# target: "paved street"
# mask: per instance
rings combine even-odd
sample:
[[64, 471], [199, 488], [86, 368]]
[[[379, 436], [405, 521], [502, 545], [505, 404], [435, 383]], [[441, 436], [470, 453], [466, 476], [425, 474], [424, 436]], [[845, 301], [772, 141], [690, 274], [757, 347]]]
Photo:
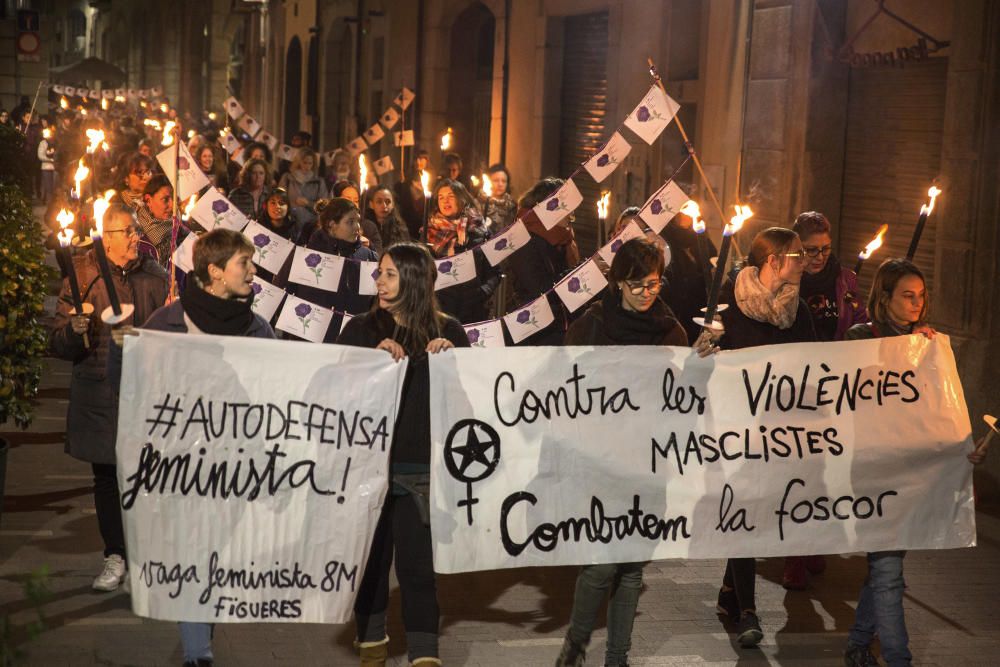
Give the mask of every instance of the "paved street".
[[[23, 643], [24, 665], [181, 665], [179, 636], [173, 624], [134, 617], [126, 593], [99, 594], [89, 588], [101, 562], [89, 467], [62, 454], [69, 372], [68, 363], [48, 360], [36, 421], [28, 433], [7, 434], [15, 442], [9, 457], [5, 504], [0, 531], [0, 603], [15, 625], [15, 637], [23, 637], [23, 627], [35, 617], [23, 594], [23, 583], [30, 571], [46, 565], [52, 594], [44, 605], [45, 629], [36, 639]], [[780, 587], [781, 560], [760, 561], [758, 593], [765, 638], [760, 650], [737, 649], [713, 612], [723, 566], [721, 561], [668, 561], [649, 564], [633, 638], [632, 665], [837, 665], [865, 570], [862, 555], [830, 557], [827, 573], [815, 578], [810, 591], [790, 593]], [[440, 578], [444, 664], [448, 665], [551, 665], [567, 625], [575, 574], [573, 567], [493, 572]], [[905, 601], [913, 651], [919, 665], [996, 665], [1000, 660], [1000, 626], [997, 621], [997, 591], [1000, 587], [1000, 519], [982, 510], [978, 517], [980, 547], [965, 550], [909, 553], [906, 562], [908, 590]], [[219, 626], [214, 640], [218, 665], [355, 665], [350, 626], [282, 625]], [[406, 665], [397, 590], [391, 601], [392, 665]], [[603, 626], [595, 633], [590, 664], [600, 664], [605, 636]]]

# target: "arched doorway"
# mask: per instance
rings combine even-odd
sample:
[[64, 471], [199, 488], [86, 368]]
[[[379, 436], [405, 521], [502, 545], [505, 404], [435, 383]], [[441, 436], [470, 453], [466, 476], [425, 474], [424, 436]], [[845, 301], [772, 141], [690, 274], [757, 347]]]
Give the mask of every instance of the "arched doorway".
[[462, 155], [467, 173], [479, 173], [489, 162], [489, 150], [494, 60], [494, 42], [495, 18], [488, 8], [480, 2], [475, 2], [463, 11], [457, 18], [451, 29], [451, 65], [449, 77], [447, 124], [453, 128], [455, 140], [453, 149]]
[[351, 97], [351, 76], [354, 54], [352, 46], [352, 35], [349, 27], [344, 21], [338, 21], [333, 24], [325, 45], [324, 72], [322, 77], [324, 89], [323, 94], [324, 100], [322, 118], [322, 146], [324, 150], [330, 150], [343, 145], [353, 138], [344, 136]]
[[290, 42], [287, 50], [285, 72], [284, 134], [281, 141], [289, 142], [293, 134], [300, 129], [299, 125], [301, 121], [302, 67], [302, 47], [299, 39], [296, 35]]

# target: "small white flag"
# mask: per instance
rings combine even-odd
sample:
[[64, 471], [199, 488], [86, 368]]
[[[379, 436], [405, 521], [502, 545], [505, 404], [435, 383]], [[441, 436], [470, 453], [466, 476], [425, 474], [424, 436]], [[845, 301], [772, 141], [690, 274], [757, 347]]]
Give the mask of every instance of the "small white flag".
[[495, 267], [511, 254], [525, 245], [530, 241], [530, 234], [522, 221], [518, 220], [504, 232], [487, 240], [480, 248], [491, 265]]
[[[178, 199], [185, 200], [211, 184], [206, 175], [198, 168], [185, 143], [180, 141], [179, 147], [180, 155], [176, 157], [177, 148], [172, 145], [166, 148], [156, 156], [163, 172], [177, 190]], [[179, 176], [179, 186], [175, 181], [175, 170]]]
[[391, 130], [398, 122], [400, 118], [400, 113], [393, 107], [389, 107], [382, 115], [379, 120], [386, 130]]
[[270, 151], [274, 151], [278, 145], [278, 139], [268, 132], [263, 130], [256, 139], [256, 140], [266, 145]]
[[101, 92], [101, 98], [108, 100], [113, 100], [115, 95], [114, 90], [106, 89]]
[[277, 150], [276, 155], [279, 160], [291, 161], [294, 160], [298, 153], [299, 149], [283, 143]]
[[245, 164], [246, 158], [242, 150], [234, 154], [231, 158], [233, 161], [241, 167]]
[[61, 95], [65, 94], [66, 88], [65, 86], [59, 84], [55, 84], [50, 87], [54, 93]]
[[373, 168], [376, 175], [381, 176], [389, 172], [393, 171], [394, 167], [391, 156], [385, 156], [373, 162]]
[[[138, 96], [141, 100], [145, 100], [149, 97], [149, 93], [148, 89], [140, 89], [138, 92]], [[85, 93], [86, 92], [81, 90], [80, 92], [81, 92]]]
[[312, 342], [319, 343], [323, 341], [333, 317], [333, 310], [310, 303], [293, 295], [288, 295], [286, 299], [276, 322], [275, 328]]
[[345, 264], [345, 259], [340, 256], [296, 246], [288, 278], [289, 282], [305, 285], [332, 292], [336, 292], [340, 284], [342, 274]]
[[127, 94], [127, 89], [123, 88], [119, 88], [114, 91], [115, 96], [124, 98]]
[[197, 236], [194, 234], [189, 234], [179, 246], [175, 250], [173, 257], [174, 265], [186, 273], [193, 270], [193, 249]]
[[227, 113], [234, 121], [243, 116], [245, 112], [244, 109], [238, 100], [234, 97], [230, 97], [223, 103]]
[[515, 344], [550, 325], [554, 320], [554, 315], [549, 304], [547, 296], [544, 295], [506, 315], [502, 318]]
[[358, 136], [349, 143], [345, 148], [350, 154], [352, 158], [356, 157], [359, 154], [367, 150], [367, 144], [361, 136]]
[[342, 316], [340, 327], [338, 335], [343, 333], [344, 329], [347, 325], [354, 317], [354, 316], [345, 312]]
[[396, 97], [392, 102], [403, 110], [406, 110], [415, 97], [415, 93], [406, 87], [404, 87], [400, 93]]
[[251, 241], [255, 249], [252, 261], [274, 274], [278, 274], [289, 254], [295, 249], [295, 245], [277, 234], [270, 231], [255, 221], [250, 221], [242, 233]]
[[659, 135], [667, 126], [679, 110], [679, 105], [664, 92], [659, 86], [654, 84], [640, 103], [627, 117], [624, 124], [647, 143], [651, 145]]
[[377, 294], [376, 282], [379, 270], [377, 262], [360, 261], [359, 295], [373, 295]]
[[583, 165], [587, 172], [599, 183], [612, 173], [631, 151], [631, 146], [623, 136], [616, 131], [600, 151]]
[[633, 220], [620, 232], [598, 251], [599, 255], [610, 268], [615, 255], [624, 243], [635, 238], [644, 237], [644, 233], [637, 223]]
[[[133, 98], [137, 98], [138, 96], [138, 92], [136, 89], [128, 88], [127, 91], [127, 96]], [[69, 90], [69, 87], [67, 87], [67, 94]]]
[[639, 217], [658, 235], [662, 230], [679, 211], [686, 201], [688, 197], [675, 182], [669, 181], [648, 199], [639, 213]]
[[583, 201], [582, 195], [572, 179], [568, 179], [556, 192], [538, 204], [532, 209], [545, 228], [550, 229], [574, 211]]
[[90, 89], [87, 93], [87, 97], [92, 99], [96, 99], [100, 96], [99, 92], [95, 89]]
[[595, 261], [591, 259], [584, 263], [555, 286], [555, 291], [569, 311], [573, 312], [596, 296], [602, 290], [609, 284]]
[[247, 217], [223, 195], [214, 188], [209, 188], [202, 197], [198, 199], [192, 212], [192, 218], [209, 231], [219, 227], [236, 231], [242, 231], [249, 222]]
[[161, 97], [163, 94], [163, 90], [161, 86], [157, 86], [150, 89], [150, 94], [154, 97]]
[[244, 115], [238, 122], [237, 125], [247, 134], [251, 137], [253, 137], [260, 131], [261, 127], [259, 123], [255, 119], [248, 115]]
[[239, 140], [232, 133], [228, 133], [223, 136], [222, 141], [224, 147], [228, 154], [232, 155], [234, 153], [241, 147]]
[[405, 131], [393, 133], [394, 139], [394, 144], [396, 147], [405, 146], [414, 146], [414, 135], [412, 130], [405, 130]]
[[285, 291], [255, 275], [252, 282], [251, 287], [253, 298], [251, 305], [253, 311], [269, 322], [274, 316], [283, 299], [286, 295]]
[[477, 276], [473, 251], [469, 250], [447, 258], [436, 260], [437, 276], [434, 289], [439, 290], [473, 280]]
[[385, 132], [379, 124], [375, 123], [363, 133], [363, 137], [369, 145], [373, 145], [381, 140], [385, 136]]
[[495, 319], [487, 321], [466, 325], [464, 327], [468, 339], [472, 347], [479, 347], [483, 348], [488, 347], [505, 347], [502, 324], [500, 319]]

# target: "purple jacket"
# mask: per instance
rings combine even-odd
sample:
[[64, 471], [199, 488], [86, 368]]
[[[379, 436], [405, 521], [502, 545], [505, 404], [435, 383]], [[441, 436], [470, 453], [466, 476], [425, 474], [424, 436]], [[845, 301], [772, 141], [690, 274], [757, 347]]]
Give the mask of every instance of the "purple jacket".
[[847, 330], [853, 325], [866, 323], [869, 318], [865, 304], [858, 293], [857, 276], [852, 270], [842, 266], [836, 282], [836, 293], [838, 314], [838, 321], [835, 340], [839, 341], [844, 340]]

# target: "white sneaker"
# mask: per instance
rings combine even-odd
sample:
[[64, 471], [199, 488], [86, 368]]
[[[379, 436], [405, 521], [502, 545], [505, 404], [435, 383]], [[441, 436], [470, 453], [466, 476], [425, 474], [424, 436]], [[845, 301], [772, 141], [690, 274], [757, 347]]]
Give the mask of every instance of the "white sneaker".
[[104, 566], [102, 571], [94, 580], [92, 586], [94, 590], [109, 592], [117, 589], [125, 577], [126, 573], [126, 565], [122, 557], [116, 554], [112, 554], [104, 559]]

